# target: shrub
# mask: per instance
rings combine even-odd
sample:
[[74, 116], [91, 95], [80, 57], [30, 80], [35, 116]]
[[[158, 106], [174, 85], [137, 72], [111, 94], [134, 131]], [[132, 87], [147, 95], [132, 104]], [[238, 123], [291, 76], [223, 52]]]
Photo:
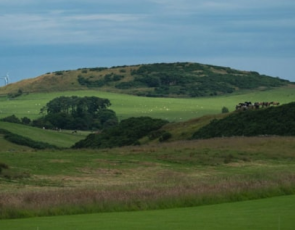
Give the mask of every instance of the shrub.
[[230, 110], [226, 107], [223, 107], [221, 111], [223, 112], [221, 113], [228, 113], [229, 111]]
[[164, 132], [160, 138], [159, 139], [160, 142], [162, 142], [166, 141], [172, 137], [172, 134], [168, 132]]
[[32, 122], [31, 121], [29, 118], [25, 117], [22, 117], [24, 118], [21, 118], [21, 122], [26, 125], [28, 125]]
[[8, 116], [4, 118], [0, 119], [3, 121], [13, 123], [21, 124], [21, 122], [19, 118], [18, 119], [15, 115], [11, 115], [9, 116]]
[[0, 162], [0, 175], [3, 169], [7, 169], [10, 167], [8, 165], [2, 162]]

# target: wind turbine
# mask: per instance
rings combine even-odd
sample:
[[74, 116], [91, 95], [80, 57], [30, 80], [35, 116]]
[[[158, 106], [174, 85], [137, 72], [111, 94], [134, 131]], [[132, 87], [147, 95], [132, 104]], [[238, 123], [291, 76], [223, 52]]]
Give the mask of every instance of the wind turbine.
[[5, 85], [8, 85], [9, 81], [9, 75], [7, 72], [6, 76], [0, 78], [3, 79], [4, 79], [5, 83]]
[[6, 84], [7, 86], [8, 84], [10, 79], [9, 78], [9, 73], [7, 73], [5, 78]]

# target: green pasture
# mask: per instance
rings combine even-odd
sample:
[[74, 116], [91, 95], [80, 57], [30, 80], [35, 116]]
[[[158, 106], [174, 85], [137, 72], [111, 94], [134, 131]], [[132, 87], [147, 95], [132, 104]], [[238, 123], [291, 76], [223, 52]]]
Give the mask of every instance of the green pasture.
[[[149, 187], [153, 186], [176, 185], [186, 183], [190, 186], [198, 183], [203, 180], [208, 180], [213, 183], [231, 178], [238, 181], [244, 180], [257, 181], [276, 180], [282, 176], [282, 180], [295, 172], [294, 157], [295, 142], [293, 137], [274, 137], [264, 138], [255, 137], [251, 138], [233, 138], [196, 141], [183, 141], [158, 145], [136, 146], [98, 150], [75, 149], [31, 151], [27, 149], [0, 149], [0, 162], [4, 162], [11, 167], [10, 171], [22, 171], [27, 172], [33, 177], [27, 178], [22, 178], [11, 183], [11, 180], [0, 179], [1, 187], [9, 190], [18, 191], [36, 186], [45, 189], [53, 184], [60, 188], [70, 188], [74, 187], [85, 188], [103, 188], [114, 184], [127, 185], [133, 183]], [[68, 179], [63, 178], [66, 174]]]
[[236, 230], [250, 229], [269, 230], [293, 230], [295, 226], [295, 196], [287, 196], [248, 201], [204, 206], [189, 208], [172, 209], [151, 211], [130, 212], [105, 213], [82, 215], [65, 216], [36, 218], [9, 220], [0, 220], [0, 228], [12, 230], [46, 230], [57, 229], [70, 230], [81, 229], [85, 230], [96, 229], [102, 229], [115, 230], [119, 229], [138, 230], [162, 229], [177, 230], [183, 229], [190, 230], [200, 229], [205, 230], [229, 229]]
[[[65, 148], [70, 147], [75, 143], [85, 138], [89, 133], [90, 132], [80, 131], [75, 134], [68, 130], [48, 130], [22, 125], [0, 121], [0, 128], [7, 130], [11, 132], [34, 140], [40, 142], [45, 142], [54, 145], [58, 147], [63, 147]], [[3, 146], [2, 150], [6, 149]], [[1, 141], [0, 141], [1, 144], [3, 142]]]
[[107, 98], [111, 101], [112, 105], [110, 108], [116, 112], [119, 119], [124, 119], [133, 116], [147, 116], [166, 119], [170, 121], [183, 121], [209, 114], [215, 114], [220, 113], [223, 106], [227, 107], [231, 111], [235, 110], [235, 105], [240, 102], [249, 101], [278, 101], [283, 104], [294, 101], [295, 95], [295, 88], [280, 88], [264, 91], [248, 91], [241, 94], [234, 94], [226, 96], [216, 97], [192, 98], [159, 98], [141, 97], [123, 94], [119, 94], [107, 92], [90, 90], [44, 93], [33, 93], [21, 96], [17, 98], [10, 100], [2, 96], [0, 99], [0, 118], [14, 114], [19, 118], [26, 117], [34, 119], [40, 116], [40, 109], [53, 99], [60, 96], [95, 96], [103, 98]]
[[[0, 208], [1, 218], [10, 218], [14, 214], [18, 217], [42, 215], [63, 215], [71, 213], [88, 213], [101, 212], [96, 214], [4, 220], [0, 220], [0, 229], [36, 229], [40, 230], [47, 229], [175, 229], [294, 229], [295, 223], [294, 205], [295, 195], [240, 202], [217, 204], [212, 203], [244, 200], [290, 194], [294, 194], [295, 150], [294, 137], [241, 137], [204, 140], [180, 141], [168, 143], [151, 143], [147, 145], [98, 150], [89, 150], [83, 149], [35, 150], [9, 143], [0, 134], [0, 161], [8, 165], [10, 169], [3, 169], [0, 179]], [[233, 112], [237, 103], [247, 101], [278, 101], [282, 104], [295, 100], [295, 88], [281, 88], [266, 91], [252, 91], [220, 97], [192, 98], [150, 98], [90, 90], [79, 91], [29, 94], [10, 100], [5, 97], [0, 97], [0, 118], [14, 114], [19, 118], [26, 117], [33, 119], [39, 117], [40, 108], [54, 98], [61, 96], [96, 96], [109, 99], [113, 105], [109, 108], [115, 110], [120, 120], [133, 116], [147, 116], [166, 119], [170, 121], [184, 121], [210, 114], [220, 114], [223, 105]], [[71, 131], [45, 130], [28, 126], [0, 122], [0, 128], [39, 141], [62, 147], [69, 147], [74, 143], [84, 138], [90, 132], [79, 132], [73, 135]], [[107, 201], [100, 210], [93, 206], [100, 206], [100, 199], [90, 206], [85, 205], [79, 190], [89, 192], [109, 192], [111, 201], [117, 206], [111, 207]], [[146, 198], [146, 194], [154, 195], [156, 199], [143, 201], [133, 196], [128, 197], [120, 203], [115, 195], [117, 191], [127, 194], [133, 191], [139, 191], [135, 196]], [[193, 206], [201, 204], [213, 204], [189, 208], [169, 209], [153, 211], [123, 212], [114, 212], [117, 210], [156, 209]], [[62, 198], [54, 195], [72, 191], [76, 200], [65, 205]], [[17, 205], [2, 197], [15, 195], [15, 198], [28, 197]], [[48, 200], [56, 202], [58, 208], [46, 206]], [[179, 132], [183, 133], [183, 124], [179, 123]], [[35, 203], [36, 197], [47, 198]], [[199, 188], [206, 192], [198, 194]], [[169, 195], [171, 191], [175, 192], [175, 196]], [[164, 195], [156, 196], [162, 191]], [[105, 210], [113, 212], [108, 214]], [[135, 204], [136, 208], [130, 209]]]

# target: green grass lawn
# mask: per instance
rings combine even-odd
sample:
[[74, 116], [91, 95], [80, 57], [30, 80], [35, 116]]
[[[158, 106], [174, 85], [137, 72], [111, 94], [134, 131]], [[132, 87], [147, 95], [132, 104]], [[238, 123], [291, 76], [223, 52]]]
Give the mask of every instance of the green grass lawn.
[[4, 97], [1, 97], [0, 102], [0, 118], [14, 114], [18, 117], [21, 118], [26, 116], [32, 119], [34, 119], [40, 116], [40, 109], [53, 99], [60, 96], [95, 96], [103, 98], [107, 98], [111, 101], [112, 105], [110, 108], [116, 112], [119, 119], [124, 119], [133, 116], [147, 116], [166, 119], [170, 121], [182, 121], [198, 117], [209, 114], [215, 114], [220, 113], [223, 106], [227, 107], [231, 111], [235, 110], [235, 105], [240, 102], [249, 101], [278, 101], [281, 103], [287, 103], [295, 100], [295, 92], [294, 88], [279, 88], [277, 89], [262, 91], [253, 91], [245, 92], [245, 94], [235, 94], [226, 96], [216, 97], [192, 98], [154, 98], [142, 97], [91, 90], [73, 91], [46, 93], [33, 93], [16, 98], [12, 100], [8, 100]]
[[295, 226], [295, 195], [240, 202], [203, 206], [197, 207], [161, 210], [153, 211], [129, 212], [105, 213], [67, 216], [49, 217], [8, 220], [0, 220], [0, 228], [10, 230], [48, 230], [57, 229], [70, 230], [81, 229], [85, 230], [96, 229], [120, 230], [124, 229], [133, 230], [167, 229], [172, 230], [178, 230], [182, 229], [189, 230], [197, 230], [195, 229], [210, 230], [224, 229], [231, 230], [250, 230], [277, 230], [281, 229], [288, 230], [293, 230]]

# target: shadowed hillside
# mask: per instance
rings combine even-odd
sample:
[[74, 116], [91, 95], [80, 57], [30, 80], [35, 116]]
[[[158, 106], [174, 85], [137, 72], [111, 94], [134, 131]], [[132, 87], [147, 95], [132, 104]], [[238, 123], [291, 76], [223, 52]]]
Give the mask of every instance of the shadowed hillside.
[[101, 67], [51, 72], [35, 78], [23, 80], [0, 88], [0, 95], [9, 94], [14, 97], [24, 93], [62, 91], [88, 89], [98, 89], [104, 91], [131, 94], [140, 96], [159, 97], [194, 97], [211, 96], [228, 94], [242, 90], [247, 90], [258, 89], [260, 90], [292, 84], [289, 81], [264, 75], [251, 71], [241, 71], [229, 68], [195, 63], [159, 63], [157, 64], [148, 64], [132, 66], [122, 66], [107, 68]]
[[294, 102], [277, 107], [272, 107], [264, 109], [256, 110], [241, 111], [235, 112], [223, 119], [219, 120], [214, 119], [207, 125], [203, 127], [194, 133], [193, 138], [197, 139], [202, 138], [224, 137], [239, 136], [248, 136], [267, 135], [290, 136], [295, 136], [295, 102]]

